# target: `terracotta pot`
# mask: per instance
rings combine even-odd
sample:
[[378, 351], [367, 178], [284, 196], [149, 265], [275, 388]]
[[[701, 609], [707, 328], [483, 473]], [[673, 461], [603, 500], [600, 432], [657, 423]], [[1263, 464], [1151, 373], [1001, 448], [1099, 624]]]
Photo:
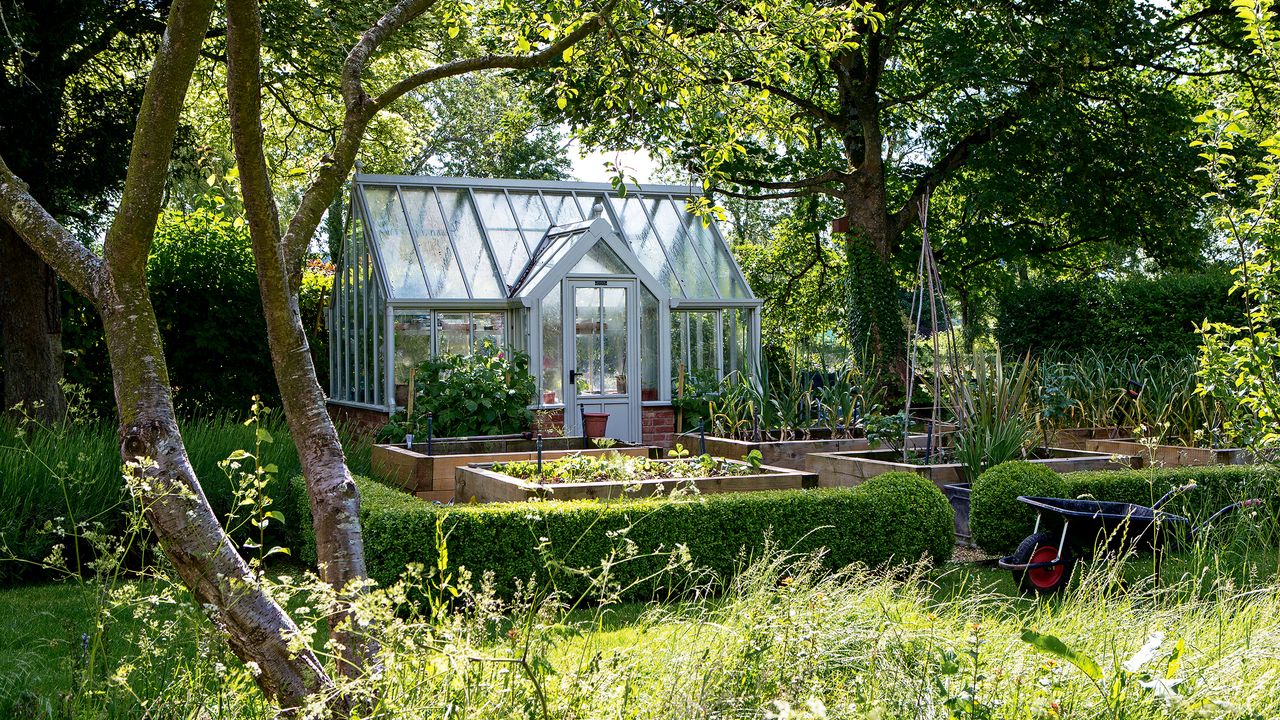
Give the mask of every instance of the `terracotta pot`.
[[557, 393], [554, 391], [544, 391], [543, 398], [543, 404], [549, 405], [557, 403]]
[[604, 438], [609, 417], [608, 413], [594, 413], [588, 412], [583, 414], [584, 436], [588, 438]]

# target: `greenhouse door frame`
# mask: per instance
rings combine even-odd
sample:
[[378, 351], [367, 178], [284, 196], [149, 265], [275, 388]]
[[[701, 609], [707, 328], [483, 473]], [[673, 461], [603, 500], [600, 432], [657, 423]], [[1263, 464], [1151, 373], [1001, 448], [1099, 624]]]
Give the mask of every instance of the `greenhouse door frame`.
[[[563, 331], [564, 355], [562, 385], [564, 389], [565, 425], [566, 431], [572, 434], [582, 434], [581, 412], [606, 412], [611, 416], [605, 435], [626, 442], [640, 442], [642, 438], [639, 359], [640, 281], [634, 276], [612, 275], [569, 275], [562, 280], [561, 318]], [[598, 289], [603, 288], [623, 288], [626, 292], [626, 317], [627, 329], [626, 348], [625, 393], [579, 394], [575, 380], [578, 369], [577, 342], [578, 337], [576, 295], [578, 289]]]

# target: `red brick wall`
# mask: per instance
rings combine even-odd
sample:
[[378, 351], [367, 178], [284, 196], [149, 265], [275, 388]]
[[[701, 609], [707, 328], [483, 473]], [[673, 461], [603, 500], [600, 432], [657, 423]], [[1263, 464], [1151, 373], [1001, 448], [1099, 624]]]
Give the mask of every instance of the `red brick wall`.
[[554, 410], [540, 410], [534, 411], [533, 433], [541, 433], [547, 436], [558, 436], [563, 435], [565, 431], [564, 422], [564, 413], [563, 409], [558, 409]]
[[359, 435], [372, 436], [386, 424], [389, 418], [388, 413], [369, 409], [352, 407], [333, 403], [328, 403], [327, 408], [330, 416], [336, 425], [345, 426], [351, 431]]
[[642, 438], [644, 444], [671, 449], [674, 433], [674, 426], [675, 420], [673, 407], [668, 406], [644, 406], [641, 410]]

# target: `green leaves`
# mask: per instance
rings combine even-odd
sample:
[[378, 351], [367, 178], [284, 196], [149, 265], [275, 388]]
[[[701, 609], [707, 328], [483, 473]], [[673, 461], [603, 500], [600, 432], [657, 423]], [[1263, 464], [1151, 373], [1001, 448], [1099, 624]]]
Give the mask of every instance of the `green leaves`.
[[1095, 660], [1088, 656], [1072, 650], [1056, 637], [1027, 629], [1021, 635], [1022, 640], [1038, 650], [1054, 656], [1071, 663], [1079, 669], [1092, 681], [1096, 684], [1102, 682], [1103, 676], [1101, 668]]

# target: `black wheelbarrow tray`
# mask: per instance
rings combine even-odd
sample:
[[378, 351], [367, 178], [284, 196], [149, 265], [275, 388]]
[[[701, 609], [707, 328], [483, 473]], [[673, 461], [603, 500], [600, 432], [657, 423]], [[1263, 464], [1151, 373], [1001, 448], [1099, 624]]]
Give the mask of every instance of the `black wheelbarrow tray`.
[[997, 561], [1000, 567], [1011, 571], [1016, 582], [1023, 591], [1044, 594], [1056, 592], [1067, 585], [1076, 558], [1100, 547], [1131, 550], [1159, 550], [1173, 538], [1181, 539], [1193, 536], [1230, 511], [1263, 503], [1259, 498], [1231, 504], [1219, 510], [1203, 523], [1193, 526], [1188, 518], [1160, 510], [1173, 496], [1196, 487], [1192, 484], [1172, 490], [1150, 507], [1128, 503], [1091, 500], [1020, 496], [1018, 500], [1037, 510], [1037, 519], [1032, 534], [1023, 540], [1013, 553]]

